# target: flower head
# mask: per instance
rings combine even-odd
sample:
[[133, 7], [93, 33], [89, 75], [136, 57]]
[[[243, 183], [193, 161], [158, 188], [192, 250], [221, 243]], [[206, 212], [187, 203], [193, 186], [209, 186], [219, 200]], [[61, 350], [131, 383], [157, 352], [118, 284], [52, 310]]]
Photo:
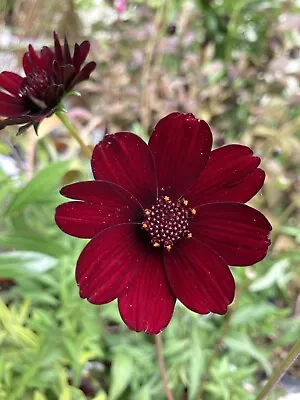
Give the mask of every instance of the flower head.
[[116, 4], [116, 11], [120, 14], [125, 12], [126, 10], [126, 0], [118, 0]]
[[78, 182], [64, 187], [61, 192], [64, 196], [74, 200], [58, 206], [55, 219], [60, 229], [73, 236], [92, 239], [83, 250], [77, 262], [76, 277], [81, 297], [95, 304], [104, 304], [118, 298], [119, 311], [125, 323], [133, 330], [156, 334], [167, 326], [172, 316], [176, 299], [180, 300], [188, 309], [200, 314], [214, 313], [225, 314], [234, 297], [235, 283], [228, 265], [239, 266], [251, 265], [265, 258], [270, 241], [268, 237], [271, 226], [265, 217], [258, 211], [244, 204], [254, 196], [263, 185], [265, 174], [258, 166], [260, 161], [248, 147], [236, 144], [225, 146], [211, 151], [212, 135], [209, 127], [205, 121], [196, 119], [193, 115], [175, 112], [159, 121], [153, 132], [148, 145], [131, 132], [120, 132], [107, 136], [95, 147], [91, 162], [95, 181]]
[[94, 61], [82, 66], [89, 52], [90, 44], [87, 40], [79, 44], [75, 44], [73, 56], [70, 51], [66, 37], [63, 46], [60, 43], [56, 33], [54, 31], [54, 51], [45, 45], [38, 54], [30, 44], [28, 50], [23, 57], [23, 67], [25, 74], [25, 78], [15, 73], [6, 71], [0, 73], [0, 116], [8, 118], [0, 120], [0, 130], [9, 125], [24, 125], [19, 130], [20, 133], [31, 125], [37, 124], [54, 113], [63, 97], [74, 88], [75, 85], [84, 80], [88, 79], [96, 65]]

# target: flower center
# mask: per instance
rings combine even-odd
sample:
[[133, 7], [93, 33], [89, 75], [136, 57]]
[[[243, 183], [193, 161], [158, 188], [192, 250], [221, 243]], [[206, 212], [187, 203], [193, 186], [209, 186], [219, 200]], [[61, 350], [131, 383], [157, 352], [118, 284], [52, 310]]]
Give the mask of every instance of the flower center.
[[162, 246], [169, 251], [171, 250], [174, 243], [182, 237], [191, 238], [192, 234], [188, 229], [189, 222], [192, 216], [197, 213], [195, 209], [190, 209], [187, 207], [188, 201], [184, 199], [173, 202], [167, 195], [158, 199], [156, 203], [151, 208], [144, 211], [144, 219], [142, 225], [142, 229], [146, 230], [149, 234], [154, 247], [158, 247]]
[[37, 70], [32, 73], [27, 75], [23, 80], [20, 90], [20, 95], [23, 96], [28, 97], [37, 105], [41, 108], [45, 108], [46, 106], [43, 101], [43, 95], [44, 93], [51, 83], [47, 74], [44, 70]]

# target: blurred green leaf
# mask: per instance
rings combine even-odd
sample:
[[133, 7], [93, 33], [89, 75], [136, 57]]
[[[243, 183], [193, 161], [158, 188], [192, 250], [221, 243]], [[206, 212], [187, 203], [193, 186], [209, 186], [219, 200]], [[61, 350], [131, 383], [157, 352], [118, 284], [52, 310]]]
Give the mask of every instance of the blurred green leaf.
[[151, 400], [152, 398], [151, 393], [151, 389], [150, 391], [149, 385], [148, 385], [144, 387], [139, 391], [138, 391], [134, 398], [134, 400]]
[[0, 276], [2, 277], [15, 279], [29, 272], [33, 274], [42, 273], [52, 268], [56, 265], [57, 261], [56, 259], [50, 256], [43, 254], [34, 252], [26, 251], [9, 251], [11, 252], [0, 253]]
[[128, 355], [124, 354], [117, 353], [113, 356], [112, 361], [111, 382], [109, 394], [109, 400], [114, 400], [118, 399], [128, 386], [134, 370], [134, 365], [132, 359]]
[[257, 279], [250, 285], [249, 289], [254, 292], [256, 292], [268, 289], [274, 285], [282, 282], [286, 282], [290, 277], [287, 273], [287, 271], [290, 266], [290, 259], [282, 259], [274, 264], [268, 271], [265, 275]]
[[251, 341], [250, 338], [243, 334], [242, 336], [241, 334], [234, 337], [226, 337], [224, 340], [225, 343], [231, 351], [246, 354], [252, 358], [258, 361], [263, 367], [267, 374], [270, 374], [272, 371], [272, 367], [268, 360], [267, 356], [264, 353], [261, 348], [256, 347]]
[[92, 399], [95, 400], [107, 400], [107, 396], [105, 392], [101, 390], [100, 392], [96, 394], [96, 396]]
[[8, 216], [21, 211], [26, 205], [36, 203], [40, 201], [44, 201], [59, 183], [60, 180], [65, 173], [68, 169], [70, 165], [70, 161], [64, 161], [51, 164], [40, 171], [22, 188], [15, 194], [6, 212], [7, 217]]
[[266, 304], [264, 303], [260, 305], [251, 305], [243, 307], [240, 308], [236, 310], [232, 318], [232, 326], [241, 326], [245, 324], [253, 324], [254, 321], [259, 321], [263, 320], [263, 319], [276, 311], [276, 307], [275, 306], [271, 304]]
[[34, 397], [33, 400], [47, 400], [45, 396], [40, 392], [39, 391], [35, 391], [34, 393]]
[[8, 232], [4, 235], [0, 237], [0, 246], [5, 249], [10, 249], [31, 251], [35, 252], [42, 253], [55, 257], [64, 256], [67, 252], [67, 248], [57, 241], [53, 240], [54, 239], [42, 235], [38, 235], [28, 231], [17, 230], [17, 231]]
[[189, 386], [188, 395], [188, 399], [191, 400], [195, 399], [195, 397], [199, 388], [201, 375], [203, 373], [205, 364], [205, 356], [203, 351], [201, 342], [199, 336], [198, 330], [194, 328], [191, 333], [192, 337], [191, 338], [191, 342], [189, 362], [188, 368]]

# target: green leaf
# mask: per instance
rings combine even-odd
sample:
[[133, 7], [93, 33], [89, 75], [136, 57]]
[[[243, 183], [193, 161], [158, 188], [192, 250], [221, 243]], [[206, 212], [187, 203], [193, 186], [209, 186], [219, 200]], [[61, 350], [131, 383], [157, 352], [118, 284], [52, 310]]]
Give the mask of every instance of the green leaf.
[[37, 173], [32, 180], [27, 183], [18, 193], [16, 193], [9, 206], [6, 212], [6, 215], [10, 215], [19, 212], [25, 208], [28, 204], [33, 204], [46, 198], [51, 192], [58, 184], [63, 175], [65, 174], [69, 167], [70, 163], [69, 161], [64, 161], [62, 162], [53, 163]]
[[[7, 179], [8, 180], [4, 180], [4, 179], [0, 181], [0, 203], [2, 203], [11, 192], [12, 188], [12, 181]], [[3, 214], [4, 210], [2, 210], [0, 211], [1, 215]]]
[[45, 237], [26, 231], [19, 231], [19, 230], [15, 232], [14, 231], [7, 233], [0, 238], [0, 246], [5, 249], [10, 249], [30, 251], [46, 254], [57, 258], [66, 254], [68, 249], [56, 240]]
[[34, 393], [34, 397], [33, 400], [46, 400], [46, 396], [45, 398], [44, 396], [41, 392], [37, 391]]
[[275, 313], [276, 309], [274, 305], [266, 303], [262, 304], [258, 304], [241, 307], [240, 309], [237, 309], [232, 319], [232, 326], [241, 326], [245, 325], [250, 324], [250, 325], [257, 321], [262, 321], [269, 316]]
[[177, 338], [175, 339], [174, 339], [166, 341], [164, 352], [165, 357], [173, 357], [179, 354], [181, 355], [182, 354], [187, 351], [189, 343], [189, 341], [188, 339], [180, 340], [180, 342]]
[[204, 354], [198, 332], [198, 329], [194, 329], [191, 333], [192, 338], [191, 339], [191, 349], [190, 353], [188, 370], [189, 382], [188, 399], [190, 400], [194, 399], [198, 391], [200, 383], [200, 378], [202, 373], [204, 369], [204, 364], [205, 360], [204, 358]]
[[272, 368], [267, 358], [261, 348], [256, 347], [247, 336], [243, 334], [235, 337], [228, 337], [224, 339], [226, 344], [232, 352], [237, 352], [245, 354], [258, 361], [262, 366], [267, 374], [269, 374], [272, 372]]
[[250, 286], [250, 290], [254, 292], [260, 291], [268, 289], [277, 283], [278, 285], [283, 281], [284, 283], [289, 276], [286, 272], [290, 265], [290, 259], [282, 259], [274, 264], [268, 271], [265, 275], [255, 280]]
[[118, 399], [123, 392], [124, 392], [128, 385], [132, 376], [134, 368], [132, 359], [128, 355], [124, 354], [116, 353], [113, 359], [112, 369], [111, 376], [111, 385], [109, 395], [109, 400], [114, 400]]
[[0, 253], [0, 276], [4, 278], [18, 279], [21, 275], [22, 276], [28, 272], [33, 274], [40, 273], [44, 272], [52, 268], [57, 264], [57, 260], [52, 257], [40, 253], [32, 252], [12, 251], [8, 252]]
[[71, 90], [66, 94], [69, 95], [74, 95], [78, 97], [81, 97], [81, 93], [76, 90], [73, 89]]
[[103, 390], [100, 391], [100, 392], [96, 394], [96, 396], [92, 399], [95, 400], [107, 400], [107, 396]]
[[37, 122], [33, 123], [33, 126], [36, 134], [38, 137], [38, 131], [40, 124], [40, 122]]
[[0, 142], [0, 154], [7, 155], [9, 155], [11, 150], [10, 149], [8, 144], [1, 141]]
[[136, 400], [151, 400], [152, 398], [151, 394], [151, 390], [149, 386], [149, 385], [145, 386], [144, 386], [141, 390], [137, 392], [135, 397], [133, 398]]
[[280, 228], [280, 232], [284, 233], [288, 235], [293, 236], [297, 239], [295, 240], [300, 240], [300, 229], [299, 227], [289, 226], [284, 226]]
[[[56, 108], [56, 112], [62, 112], [67, 113], [68, 110], [67, 109], [64, 103], [62, 102], [64, 101], [61, 101]], [[66, 95], [65, 98], [67, 95], [66, 93]]]

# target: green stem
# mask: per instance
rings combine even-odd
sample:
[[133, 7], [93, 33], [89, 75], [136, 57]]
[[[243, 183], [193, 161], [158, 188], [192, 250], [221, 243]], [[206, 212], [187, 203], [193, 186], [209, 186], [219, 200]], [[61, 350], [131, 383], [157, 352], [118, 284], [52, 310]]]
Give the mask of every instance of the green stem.
[[56, 115], [67, 129], [72, 136], [79, 144], [85, 156], [89, 159], [91, 159], [92, 152], [91, 151], [81, 138], [77, 128], [72, 124], [66, 116], [64, 112], [60, 111], [56, 111]]
[[269, 379], [257, 397], [256, 400], [262, 400], [266, 398], [266, 397], [271, 391], [275, 386], [276, 384], [284, 374], [289, 368], [296, 360], [300, 354], [300, 339], [299, 339], [292, 348], [287, 355], [284, 360], [282, 360], [273, 374]]

